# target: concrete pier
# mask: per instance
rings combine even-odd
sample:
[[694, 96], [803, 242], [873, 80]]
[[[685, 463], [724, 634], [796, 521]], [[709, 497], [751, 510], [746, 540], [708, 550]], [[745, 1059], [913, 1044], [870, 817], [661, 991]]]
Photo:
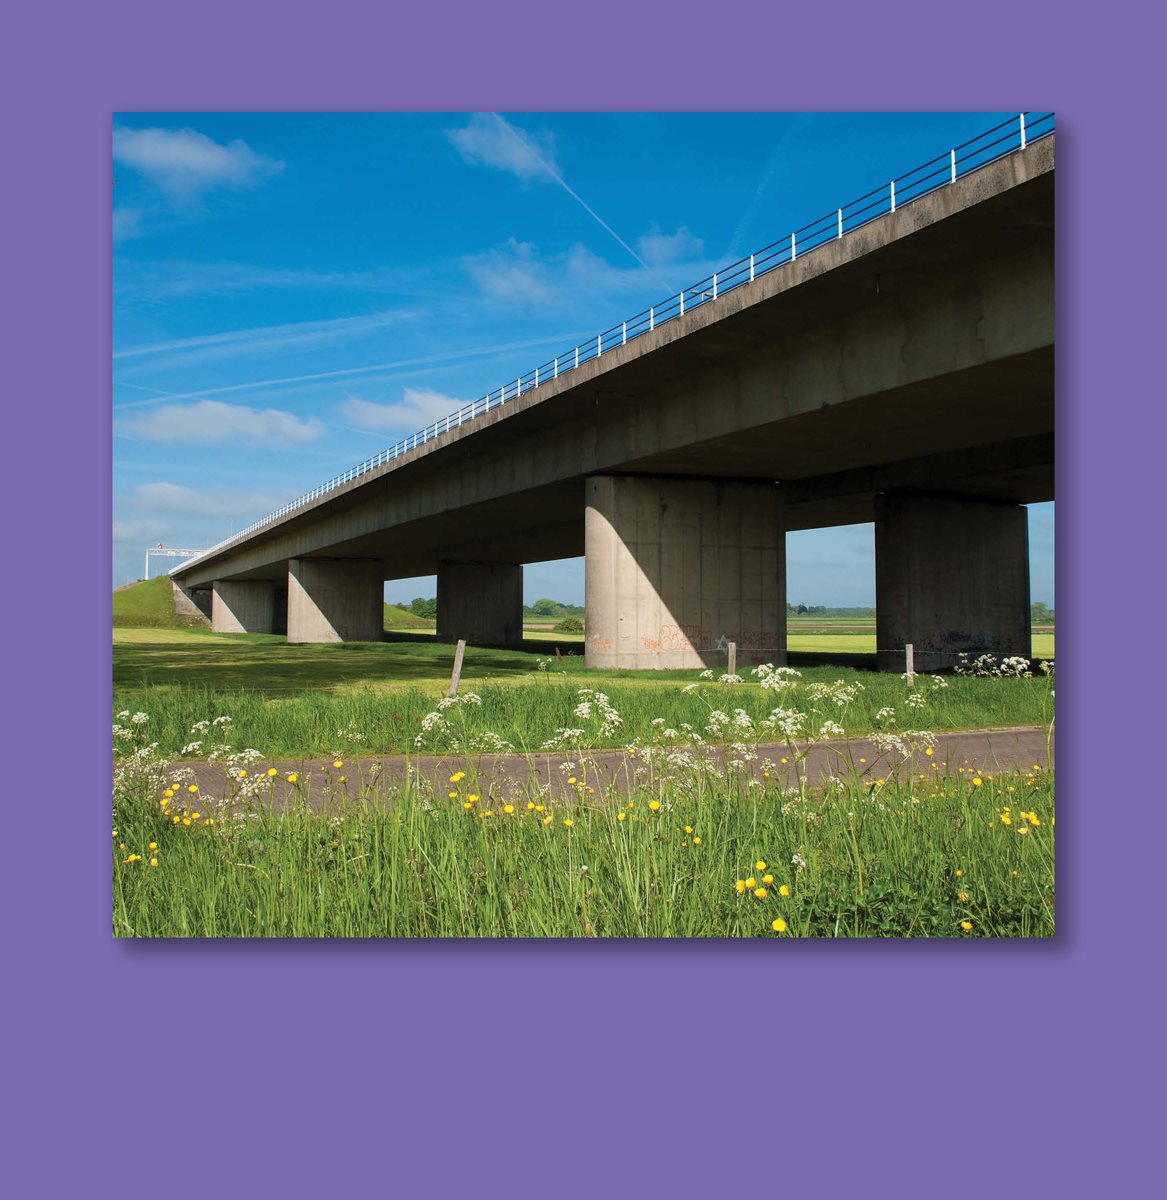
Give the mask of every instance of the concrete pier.
[[437, 635], [439, 641], [455, 641], [462, 638], [474, 646], [513, 646], [522, 641], [522, 568], [521, 564], [444, 561], [437, 566]]
[[767, 483], [593, 475], [586, 483], [585, 542], [586, 665], [635, 669], [709, 667], [720, 673], [726, 669], [726, 642], [736, 642], [742, 668], [762, 662], [786, 662], [785, 536], [781, 487]]
[[379, 559], [356, 559], [294, 558], [289, 561], [287, 639], [294, 643], [319, 643], [349, 641], [380, 641], [383, 635], [384, 562]]
[[212, 631], [222, 633], [273, 633], [275, 623], [275, 584], [262, 580], [215, 580], [213, 584], [211, 620]]
[[913, 643], [915, 671], [926, 672], [955, 666], [958, 654], [1031, 657], [1027, 510], [1021, 505], [949, 497], [890, 492], [876, 497], [875, 531], [877, 651], [880, 670], [903, 672], [905, 644]]

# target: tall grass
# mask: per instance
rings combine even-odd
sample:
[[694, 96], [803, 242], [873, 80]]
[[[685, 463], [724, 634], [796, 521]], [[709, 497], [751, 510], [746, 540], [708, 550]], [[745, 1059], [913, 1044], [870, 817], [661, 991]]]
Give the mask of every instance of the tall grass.
[[114, 935], [142, 937], [687, 937], [1050, 936], [1054, 929], [1052, 778], [1039, 771], [1014, 777], [889, 782], [880, 788], [851, 778], [816, 794], [793, 796], [745, 785], [733, 776], [677, 779], [672, 772], [628, 794], [595, 795], [581, 782], [578, 804], [553, 804], [536, 783], [508, 795], [480, 796], [470, 779], [455, 779], [444, 796], [411, 786], [385, 795], [370, 787], [358, 803], [328, 817], [299, 806], [230, 815], [198, 808], [200, 797], [180, 791], [163, 806], [157, 788], [130, 787], [117, 797], [113, 841]]
[[[174, 756], [189, 742], [192, 725], [225, 713], [232, 716], [235, 744], [262, 748], [268, 755], [323, 756], [338, 750], [338, 731], [352, 727], [362, 730], [370, 753], [402, 753], [416, 749], [415, 741], [422, 718], [433, 709], [443, 691], [436, 687], [410, 686], [383, 691], [367, 688], [337, 695], [318, 690], [269, 698], [258, 692], [173, 684], [146, 688], [119, 688], [115, 695], [115, 708], [149, 713], [151, 737], [165, 754]], [[606, 737], [595, 723], [582, 722], [575, 716], [580, 687], [592, 680], [537, 673], [520, 682], [473, 684], [482, 704], [464, 707], [459, 714], [468, 739], [492, 730], [518, 750], [537, 750], [560, 729], [584, 726], [584, 747], [618, 746], [653, 735], [655, 720], [680, 730], [687, 723], [711, 741], [732, 741], [734, 733], [708, 729], [711, 711], [742, 709], [756, 725], [776, 705], [776, 697], [750, 680], [733, 686], [701, 681], [694, 691], [651, 683], [612, 681], [600, 685], [624, 720], [622, 726]], [[899, 677], [829, 668], [804, 670], [805, 683], [830, 682], [841, 678], [863, 686], [847, 710], [847, 733], [860, 735], [888, 725], [877, 714], [890, 707], [900, 728], [925, 727], [934, 731], [1047, 724], [1052, 717], [1051, 683], [1047, 679], [950, 678], [944, 688], [933, 687], [925, 677], [913, 692]], [[813, 711], [804, 688], [786, 694], [780, 701], [800, 711]], [[922, 707], [911, 708], [909, 695], [923, 696]]]

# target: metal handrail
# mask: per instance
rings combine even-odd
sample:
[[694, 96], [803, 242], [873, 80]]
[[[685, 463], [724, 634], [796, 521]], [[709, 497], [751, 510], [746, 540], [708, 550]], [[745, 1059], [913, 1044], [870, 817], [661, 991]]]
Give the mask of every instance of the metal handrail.
[[[571, 371], [740, 286], [850, 233], [972, 172], [1054, 133], [1054, 113], [1023, 112], [854, 200], [690, 286], [508, 382], [367, 459], [206, 550], [198, 558], [209, 556], [441, 435]], [[170, 573], [189, 567], [194, 558]]]

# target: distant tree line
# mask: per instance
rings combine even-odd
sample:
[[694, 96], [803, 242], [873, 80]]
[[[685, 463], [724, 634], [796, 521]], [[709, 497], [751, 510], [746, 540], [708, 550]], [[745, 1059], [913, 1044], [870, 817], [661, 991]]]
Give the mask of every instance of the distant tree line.
[[1036, 602], [1031, 605], [1031, 624], [1053, 624], [1055, 615], [1054, 611], [1041, 602]]

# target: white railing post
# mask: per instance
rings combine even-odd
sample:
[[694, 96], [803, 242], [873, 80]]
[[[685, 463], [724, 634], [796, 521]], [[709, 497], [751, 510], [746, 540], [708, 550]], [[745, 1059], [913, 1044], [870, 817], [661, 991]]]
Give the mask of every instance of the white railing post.
[[896, 210], [895, 184], [893, 179], [890, 184], [890, 210], [893, 214]]
[[537, 365], [535, 369], [534, 383], [535, 387], [539, 387], [539, 369]]
[[649, 329], [651, 332], [654, 328], [654, 307], [650, 305], [649, 316]]
[[558, 374], [558, 357], [555, 357], [554, 361], [553, 370], [553, 378], [557, 378]]
[[574, 364], [577, 369], [579, 365], [579, 348], [580, 347], [576, 346], [574, 352]]
[[751, 253], [749, 260], [750, 268], [750, 281], [753, 282], [755, 278], [755, 256]]
[[516, 380], [516, 397], [521, 396], [521, 377]]
[[792, 232], [791, 237], [791, 261], [795, 260], [797, 256], [796, 243], [796, 234]]
[[712, 277], [713, 289], [713, 299], [716, 299], [718, 295], [718, 284], [717, 273], [715, 272]]
[[950, 182], [955, 184], [957, 177], [957, 169], [955, 149], [951, 149], [950, 152]]
[[626, 344], [627, 338], [627, 324], [626, 320], [622, 322], [622, 345]]
[[597, 338], [597, 349], [596, 353], [598, 359], [602, 354], [602, 335], [598, 333]]
[[843, 217], [841, 208], [837, 210], [837, 236], [840, 240], [843, 236]]
[[682, 290], [679, 294], [679, 315], [684, 315], [684, 291]]
[[1023, 112], [1019, 114], [1020, 124], [1020, 148], [1025, 149], [1027, 144], [1026, 133], [1025, 114]]

